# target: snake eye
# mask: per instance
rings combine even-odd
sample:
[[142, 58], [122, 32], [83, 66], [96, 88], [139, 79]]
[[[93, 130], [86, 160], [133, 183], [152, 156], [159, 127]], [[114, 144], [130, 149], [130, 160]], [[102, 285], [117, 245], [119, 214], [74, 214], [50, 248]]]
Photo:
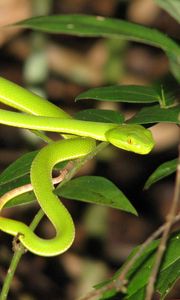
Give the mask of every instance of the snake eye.
[[133, 143], [132, 139], [130, 138], [128, 138], [127, 141], [128, 144], [132, 145]]

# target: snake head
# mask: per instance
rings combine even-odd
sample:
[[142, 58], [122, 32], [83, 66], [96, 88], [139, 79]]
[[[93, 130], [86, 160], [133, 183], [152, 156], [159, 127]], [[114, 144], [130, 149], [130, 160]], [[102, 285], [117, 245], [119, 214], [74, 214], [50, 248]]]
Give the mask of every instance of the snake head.
[[106, 135], [107, 140], [112, 144], [117, 147], [123, 149], [127, 151], [131, 151], [140, 154], [147, 154], [151, 151], [154, 146], [154, 142], [151, 131], [147, 129], [140, 125], [134, 125], [124, 124], [126, 125], [121, 125], [108, 131]]

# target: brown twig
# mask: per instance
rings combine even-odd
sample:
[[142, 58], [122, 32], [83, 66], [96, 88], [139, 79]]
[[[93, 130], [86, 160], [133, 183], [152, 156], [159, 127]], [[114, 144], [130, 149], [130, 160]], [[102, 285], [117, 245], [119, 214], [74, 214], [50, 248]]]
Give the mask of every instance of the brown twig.
[[165, 252], [166, 246], [173, 221], [178, 209], [179, 202], [180, 198], [180, 146], [179, 149], [179, 156], [177, 170], [176, 177], [176, 181], [174, 195], [169, 215], [167, 216], [167, 220], [164, 226], [163, 234], [162, 235], [158, 248], [155, 261], [154, 264], [149, 280], [147, 287], [145, 300], [151, 300], [153, 296], [155, 283], [163, 257]]
[[[166, 224], [164, 224], [155, 231], [140, 247], [137, 251], [135, 255], [127, 262], [118, 277], [108, 284], [102, 287], [103, 288], [96, 289], [90, 292], [79, 300], [89, 300], [95, 297], [99, 297], [102, 296], [103, 293], [114, 288], [117, 291], [124, 291], [127, 282], [126, 278], [128, 273], [132, 266], [140, 255], [141, 255], [145, 248], [155, 239], [163, 232], [166, 226]], [[180, 214], [178, 214], [178, 215], [174, 217], [172, 224], [174, 224], [179, 221], [180, 221]]]
[[[9, 201], [13, 198], [18, 196], [22, 194], [33, 190], [32, 184], [27, 184], [22, 186], [21, 186], [11, 190], [4, 194], [4, 195], [0, 197], [0, 209]], [[65, 177], [68, 171], [66, 170], [68, 169], [63, 169], [58, 176], [52, 179], [52, 183], [54, 184], [58, 184], [58, 183], [62, 182], [62, 181]]]

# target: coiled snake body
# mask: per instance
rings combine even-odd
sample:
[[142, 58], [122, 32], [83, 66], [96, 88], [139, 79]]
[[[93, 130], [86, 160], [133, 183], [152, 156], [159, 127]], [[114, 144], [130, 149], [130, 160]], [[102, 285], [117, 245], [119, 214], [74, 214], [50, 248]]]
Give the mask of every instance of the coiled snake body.
[[[38, 236], [26, 225], [19, 221], [0, 217], [0, 229], [14, 236], [19, 235], [19, 239], [27, 249], [36, 254], [44, 256], [53, 256], [64, 252], [70, 247], [73, 241], [75, 232], [72, 219], [68, 211], [53, 192], [52, 177], [52, 170], [54, 165], [58, 162], [70, 159], [75, 159], [86, 155], [95, 149], [96, 144], [96, 140], [108, 142], [119, 148], [141, 154], [146, 154], [150, 152], [154, 145], [154, 143], [151, 132], [140, 125], [133, 125], [93, 122], [77, 120], [73, 119], [65, 112], [41, 97], [35, 95], [15, 84], [3, 78], [0, 78], [0, 102], [13, 107], [25, 113], [25, 114], [0, 109], [0, 123], [3, 124], [23, 128], [49, 131], [75, 135], [75, 138], [69, 139], [69, 138], [55, 142], [53, 142], [41, 149], [33, 161], [30, 174], [34, 192], [41, 207], [55, 228], [56, 234], [54, 238], [50, 239], [43, 239]], [[0, 203], [0, 210], [5, 205]]]

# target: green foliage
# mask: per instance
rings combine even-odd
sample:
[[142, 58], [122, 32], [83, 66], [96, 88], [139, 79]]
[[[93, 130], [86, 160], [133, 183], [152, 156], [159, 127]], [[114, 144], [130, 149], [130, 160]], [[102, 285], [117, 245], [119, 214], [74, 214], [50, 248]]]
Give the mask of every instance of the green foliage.
[[[179, 113], [180, 115], [180, 105], [174, 106], [173, 102], [173, 98], [168, 95], [163, 95], [155, 89], [147, 86], [138, 86], [128, 85], [126, 86], [122, 85], [114, 86], [97, 88], [91, 89], [87, 91], [82, 93], [76, 97], [76, 101], [79, 100], [87, 100], [91, 99], [100, 101], [113, 102], [139, 103], [148, 104], [154, 102], [159, 102], [159, 105], [144, 107], [138, 112], [130, 119], [126, 121], [127, 123], [138, 124], [149, 124], [159, 122], [169, 122], [177, 124], [180, 124]], [[88, 113], [94, 115], [89, 120], [103, 121], [103, 113], [104, 115], [104, 122], [106, 119], [105, 113], [108, 114], [107, 110], [106, 112], [101, 111], [101, 119], [94, 117], [96, 110], [86, 110], [88, 111], [77, 114], [78, 119], [83, 113], [84, 117], [84, 120], [88, 120], [88, 115]], [[115, 116], [112, 115], [111, 121], [116, 123]]]
[[[15, 206], [29, 204], [34, 201], [36, 200], [36, 198], [33, 192], [31, 191], [29, 191], [14, 197], [8, 202], [6, 203], [4, 207], [6, 208], [10, 208]], [[28, 181], [25, 183], [29, 183], [29, 179]], [[20, 186], [18, 182], [18, 185], [16, 187]]]
[[[62, 197], [74, 200], [77, 200], [94, 204], [103, 205], [114, 208], [131, 213], [137, 215], [137, 213], [135, 209], [132, 205], [127, 198], [118, 187], [117, 187], [110, 181], [105, 178], [101, 177], [91, 176], [83, 176], [72, 180], [61, 187], [55, 190], [56, 194]], [[31, 191], [12, 198], [6, 205], [6, 207], [11, 207], [24, 204], [27, 204], [35, 200], [35, 194]], [[2, 194], [14, 188], [22, 185], [29, 182], [29, 176], [25, 183], [25, 176], [20, 182], [18, 181], [15, 186], [13, 186], [14, 182], [2, 186]]]
[[153, 184], [158, 181], [166, 177], [175, 172], [177, 167], [178, 161], [178, 159], [174, 159], [170, 161], [168, 161], [160, 165], [151, 175], [146, 182], [144, 188], [147, 189]]
[[91, 109], [86, 109], [88, 110], [83, 110], [76, 113], [75, 118], [82, 120], [89, 121], [101, 122], [110, 123], [115, 123], [120, 124], [124, 123], [124, 116], [120, 113], [116, 111], [109, 110]]
[[180, 112], [180, 106], [172, 107], [168, 108], [162, 108], [158, 106], [153, 106], [146, 108], [148, 107], [143, 108], [136, 114], [130, 119], [129, 118], [128, 123], [135, 124], [148, 124], [152, 123], [161, 122], [171, 123], [180, 124], [179, 114]]
[[83, 176], [72, 180], [56, 190], [56, 194], [65, 198], [76, 200], [80, 200], [86, 202], [97, 204], [106, 205], [106, 206], [122, 210], [137, 215], [135, 208], [131, 204], [126, 197], [112, 182], [105, 178], [97, 176]]
[[30, 152], [23, 155], [18, 159], [14, 162], [8, 167], [0, 174], [0, 185], [2, 185], [11, 182], [12, 180], [16, 180], [21, 178], [28, 174], [29, 174], [31, 165], [34, 158], [38, 152], [39, 151], [32, 151], [34, 152]]
[[[22, 186], [25, 184], [29, 184], [30, 182], [30, 176], [29, 176], [31, 165], [34, 159], [38, 152], [39, 151], [33, 151], [23, 155], [15, 161], [3, 171], [0, 175], [0, 196], [15, 188]], [[18, 204], [22, 204], [30, 201], [25, 198], [27, 197], [18, 196], [16, 202], [14, 198], [14, 200], [9, 202], [6, 207], [10, 207]], [[56, 169], [60, 170], [64, 168], [67, 162], [62, 162], [56, 165]]]
[[60, 33], [79, 36], [92, 37], [122, 38], [128, 40], [133, 41], [140, 42], [160, 48], [165, 51], [169, 59], [172, 66], [173, 66], [171, 70], [178, 81], [180, 81], [180, 76], [177, 70], [178, 66], [180, 66], [180, 47], [171, 39], [164, 34], [156, 30], [145, 27], [141, 25], [135, 24], [125, 21], [114, 19], [97, 16], [79, 15], [54, 15], [52, 16], [48, 16], [36, 17], [19, 22], [16, 25], [23, 28], [28, 28], [32, 29], [56, 34]]
[[30, 183], [30, 178], [29, 174], [25, 175], [22, 177], [20, 177], [16, 179], [15, 179], [12, 177], [11, 181], [10, 181], [6, 183], [2, 183], [0, 186], [0, 197], [6, 193], [16, 188], [24, 185]]
[[[127, 277], [129, 281], [127, 288], [127, 292], [122, 299], [127, 300], [144, 300], [145, 294], [145, 288], [148, 282], [156, 255], [156, 251], [159, 244], [159, 240], [152, 242], [145, 250], [142, 255], [138, 258], [133, 266], [129, 272]], [[176, 282], [180, 275], [180, 255], [179, 257], [180, 249], [180, 233], [175, 233], [177, 234], [173, 234], [169, 240], [165, 255], [162, 264], [160, 268], [159, 274], [155, 289], [161, 296], [160, 300], [164, 298], [168, 293], [173, 284]], [[112, 295], [116, 295], [116, 291], [113, 289], [109, 289], [99, 300], [111, 299]], [[95, 288], [99, 288], [107, 285], [115, 279], [117, 279], [119, 274], [124, 266], [122, 266], [120, 270], [108, 281], [100, 284]], [[135, 248], [126, 261], [124, 265], [129, 261], [139, 248], [139, 247]]]
[[160, 96], [158, 92], [154, 88], [146, 86], [128, 85], [115, 85], [117, 86], [112, 86], [96, 88], [88, 90], [82, 93], [76, 97], [76, 100], [80, 100], [89, 99], [104, 101], [120, 102], [137, 103], [142, 103], [146, 104], [147, 103], [160, 102]]

